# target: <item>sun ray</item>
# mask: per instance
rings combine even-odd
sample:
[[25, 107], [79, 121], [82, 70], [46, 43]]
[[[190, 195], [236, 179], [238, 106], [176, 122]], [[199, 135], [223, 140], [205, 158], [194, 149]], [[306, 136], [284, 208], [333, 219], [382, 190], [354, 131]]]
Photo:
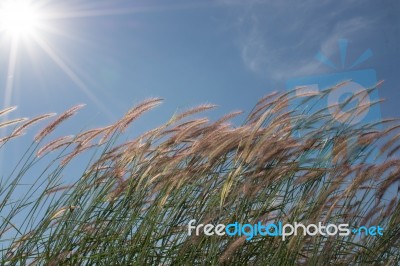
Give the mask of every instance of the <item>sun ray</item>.
[[[137, 13], [154, 12], [159, 12], [183, 9], [190, 9], [196, 7], [208, 7], [210, 4], [198, 4], [159, 5], [135, 6], [130, 4], [123, 8], [109, 8], [104, 4], [94, 3], [89, 5], [88, 3], [73, 6], [68, 4], [54, 5], [52, 1], [48, 0], [40, 0], [36, 1], [28, 0], [0, 0], [0, 33], [1, 39], [10, 42], [11, 48], [8, 65], [6, 82], [4, 94], [4, 105], [9, 105], [13, 97], [14, 83], [15, 79], [14, 75], [17, 66], [18, 50], [22, 44], [27, 44], [28, 51], [30, 56], [34, 54], [32, 47], [32, 42], [36, 43], [44, 52], [89, 99], [99, 106], [103, 113], [112, 118], [113, 115], [108, 106], [99, 99], [94, 91], [89, 89], [85, 81], [92, 80], [82, 70], [77, 71], [78, 68], [67, 58], [63, 58], [63, 54], [52, 48], [48, 38], [43, 33], [54, 35], [87, 44], [94, 45], [89, 40], [64, 31], [57, 26], [62, 26], [64, 21], [76, 18], [86, 18], [106, 16], [114, 16]], [[38, 63], [36, 59], [33, 63]]]
[[[11, 103], [11, 99], [13, 86], [15, 75], [16, 64], [18, 55], [18, 50], [19, 42], [18, 38], [13, 38], [12, 42], [11, 42], [9, 59], [7, 71], [5, 92], [4, 96], [4, 100], [3, 104], [5, 108], [9, 107]], [[4, 154], [2, 151], [0, 154], [0, 169], [3, 169], [4, 165]], [[2, 128], [0, 132], [1, 134], [0, 136], [5, 136], [6, 130], [6, 128]], [[5, 114], [3, 119], [7, 121], [8, 115], [9, 114]]]
[[18, 38], [13, 38], [10, 49], [10, 53], [8, 67], [7, 71], [6, 86], [4, 100], [4, 107], [8, 107], [10, 105], [13, 87], [15, 75], [16, 63], [18, 55], [18, 50], [19, 42]]
[[205, 2], [203, 3], [199, 2], [199, 3], [172, 4], [168, 5], [148, 6], [140, 6], [120, 8], [82, 8], [78, 11], [62, 12], [50, 12], [46, 14], [45, 19], [60, 19], [83, 18], [97, 17], [108, 16], [125, 15], [129, 14], [149, 12], [156, 12], [169, 11], [190, 9], [197, 8], [205, 8], [218, 5], [218, 3], [209, 3]]
[[71, 33], [70, 31], [63, 30], [59, 28], [57, 28], [53, 26], [49, 23], [50, 24], [45, 24], [40, 26], [41, 34], [39, 35], [47, 34], [45, 35], [50, 35], [53, 37], [58, 37], [67, 39], [71, 41], [76, 42], [83, 45], [96, 46], [100, 45], [97, 42], [93, 41], [88, 38], [82, 37], [75, 33]]
[[109, 110], [90, 90], [77, 74], [73, 71], [57, 53], [41, 38], [36, 34], [31, 35], [35, 41], [48, 56], [53, 60], [70, 79], [88, 96], [91, 101], [92, 101], [100, 107], [101, 107], [102, 111], [108, 115], [108, 116], [113, 117]]

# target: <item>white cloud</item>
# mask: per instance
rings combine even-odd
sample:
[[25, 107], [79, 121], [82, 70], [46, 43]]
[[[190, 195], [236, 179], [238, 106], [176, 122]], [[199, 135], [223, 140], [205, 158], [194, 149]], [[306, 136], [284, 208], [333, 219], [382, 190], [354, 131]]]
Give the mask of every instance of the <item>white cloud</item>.
[[[281, 1], [277, 3], [259, 5], [266, 2], [261, 0], [253, 0], [244, 5], [243, 11], [236, 19], [235, 25], [238, 34], [237, 41], [241, 57], [246, 67], [258, 75], [263, 75], [270, 79], [280, 80], [296, 76], [316, 74], [322, 65], [313, 57], [318, 51], [322, 51], [326, 56], [330, 57], [338, 51], [338, 40], [349, 37], [353, 40], [360, 37], [373, 22], [358, 16], [341, 19], [341, 8], [338, 4], [333, 11], [326, 3], [321, 4], [314, 1], [291, 2], [289, 3]], [[228, 5], [237, 5], [244, 2], [235, 0], [219, 0]]]

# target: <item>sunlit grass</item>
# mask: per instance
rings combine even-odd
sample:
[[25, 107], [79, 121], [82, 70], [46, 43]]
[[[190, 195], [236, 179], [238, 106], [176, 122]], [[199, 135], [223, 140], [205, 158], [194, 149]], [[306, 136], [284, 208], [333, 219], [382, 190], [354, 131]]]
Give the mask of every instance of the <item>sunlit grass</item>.
[[[17, 265], [33, 264], [42, 265], [193, 265], [223, 264], [288, 265], [396, 265], [400, 259], [399, 243], [400, 213], [397, 195], [387, 192], [398, 182], [400, 162], [395, 155], [399, 148], [398, 123], [389, 120], [381, 122], [383, 129], [377, 130], [374, 125], [346, 124], [337, 126], [325, 112], [302, 114], [300, 106], [295, 110], [287, 110], [291, 94], [276, 93], [261, 99], [240, 126], [233, 126], [227, 122], [240, 113], [233, 113], [213, 122], [203, 118], [191, 118], [194, 114], [213, 108], [213, 105], [203, 105], [175, 115], [163, 125], [124, 143], [120, 141], [127, 127], [137, 118], [160, 103], [161, 99], [149, 99], [131, 109], [116, 123], [52, 141], [52, 133], [60, 123], [69, 118], [82, 106], [74, 107], [57, 117], [36, 136], [36, 140], [21, 159], [12, 175], [1, 181], [0, 192], [2, 264]], [[275, 221], [313, 223], [348, 223], [354, 225], [379, 225], [385, 229], [383, 236], [292, 236], [286, 242], [277, 237], [256, 237], [250, 241], [245, 241], [244, 237], [210, 236], [188, 236], [187, 225], [193, 218], [199, 223], [228, 223], [236, 221], [243, 223], [271, 222]], [[35, 164], [46, 160], [50, 163], [23, 197], [17, 200], [13, 198], [19, 182]], [[91, 153], [92, 157], [78, 182], [60, 185], [61, 177], [70, 163], [81, 158], [83, 153]], [[301, 139], [293, 139], [292, 129], [307, 129], [308, 134]], [[343, 140], [358, 137], [358, 142], [344, 145]], [[20, 211], [26, 213], [24, 223], [17, 222]], [[1, 141], [6, 144], [18, 135], [14, 133]], [[380, 155], [375, 153], [379, 141], [381, 146]], [[322, 96], [312, 94], [309, 99]]]

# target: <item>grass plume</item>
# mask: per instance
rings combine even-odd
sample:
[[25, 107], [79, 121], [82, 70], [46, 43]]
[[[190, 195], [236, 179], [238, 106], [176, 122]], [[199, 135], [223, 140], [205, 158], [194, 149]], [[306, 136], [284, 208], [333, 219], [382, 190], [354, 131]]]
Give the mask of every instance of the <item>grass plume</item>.
[[[164, 124], [125, 142], [119, 141], [130, 123], [160, 103], [161, 99], [149, 99], [135, 106], [114, 124], [86, 131], [74, 137], [64, 137], [29, 148], [21, 168], [0, 185], [0, 231], [2, 235], [1, 264], [22, 265], [33, 263], [40, 265], [226, 265], [398, 265], [400, 258], [400, 212], [398, 192], [389, 192], [399, 181], [400, 162], [397, 158], [400, 128], [396, 120], [387, 120], [380, 129], [371, 124], [340, 124], [326, 113], [327, 109], [307, 113], [301, 104], [292, 110], [288, 104], [294, 95], [276, 92], [261, 99], [238, 127], [228, 122], [241, 113], [233, 112], [213, 122], [206, 118], [190, 118], [195, 114], [211, 109], [215, 105], [203, 105], [174, 116]], [[379, 225], [384, 228], [384, 236], [375, 237], [370, 235], [326, 236], [318, 235], [313, 237], [300, 234], [283, 241], [278, 237], [256, 237], [249, 242], [243, 237], [187, 235], [187, 223], [193, 218], [199, 223], [251, 223], [274, 221], [313, 223], [347, 223], [357, 225]], [[51, 150], [53, 155], [41, 175], [36, 178], [27, 192], [27, 196], [15, 202], [13, 196], [23, 175], [30, 175], [30, 167], [39, 162], [45, 162]], [[80, 158], [83, 152], [93, 153], [79, 179], [70, 184], [61, 184], [61, 177], [74, 158]], [[80, 105], [62, 114], [37, 134], [34, 140], [40, 141], [79, 109]], [[320, 98], [347, 83], [342, 83], [319, 94], [302, 94], [303, 103]], [[308, 133], [298, 139], [293, 136], [294, 130], [303, 130]], [[25, 221], [18, 223], [18, 212], [26, 211]], [[99, 136], [100, 143], [92, 143]]]

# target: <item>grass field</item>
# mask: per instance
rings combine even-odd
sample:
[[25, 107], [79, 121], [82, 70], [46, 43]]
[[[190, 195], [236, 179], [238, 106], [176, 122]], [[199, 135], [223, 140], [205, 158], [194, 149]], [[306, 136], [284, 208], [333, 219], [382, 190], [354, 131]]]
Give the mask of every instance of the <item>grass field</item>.
[[[111, 125], [56, 139], [51, 136], [60, 124], [73, 116], [83, 106], [79, 105], [54, 118], [49, 114], [28, 121], [8, 120], [1, 122], [0, 127], [14, 127], [13, 132], [1, 139], [1, 149], [6, 149], [9, 142], [17, 142], [21, 134], [34, 124], [44, 119], [54, 119], [39, 131], [10, 176], [3, 177], [0, 185], [0, 211], [1, 265], [216, 265], [220, 264], [249, 265], [398, 265], [400, 258], [400, 209], [396, 190], [400, 175], [400, 162], [397, 156], [400, 146], [399, 123], [389, 119], [372, 124], [337, 124], [325, 110], [306, 114], [301, 107], [289, 111], [290, 93], [274, 93], [261, 99], [240, 125], [233, 125], [228, 122], [241, 113], [233, 112], [215, 121], [197, 117], [199, 113], [215, 107], [211, 105], [202, 105], [172, 116], [166, 123], [131, 140], [123, 141], [125, 130], [140, 116], [161, 103], [161, 99], [149, 99], [135, 106], [120, 119]], [[335, 224], [346, 223], [355, 226], [381, 226], [384, 230], [383, 236], [362, 235], [334, 236], [291, 236], [285, 241], [278, 237], [255, 237], [249, 242], [245, 237], [188, 235], [187, 224], [193, 218], [199, 223], [225, 224], [235, 221], [243, 223], [272, 222], [331, 223]], [[70, 163], [81, 158], [83, 154], [89, 154], [88, 165], [77, 182], [65, 185], [59, 182]], [[43, 162], [47, 164], [21, 197], [15, 198], [20, 182], [34, 166]], [[338, 87], [334, 87], [315, 95], [309, 95], [304, 101], [319, 99]], [[293, 130], [306, 130], [307, 134], [299, 139], [293, 138]], [[2, 111], [2, 115], [11, 112], [10, 108]]]

